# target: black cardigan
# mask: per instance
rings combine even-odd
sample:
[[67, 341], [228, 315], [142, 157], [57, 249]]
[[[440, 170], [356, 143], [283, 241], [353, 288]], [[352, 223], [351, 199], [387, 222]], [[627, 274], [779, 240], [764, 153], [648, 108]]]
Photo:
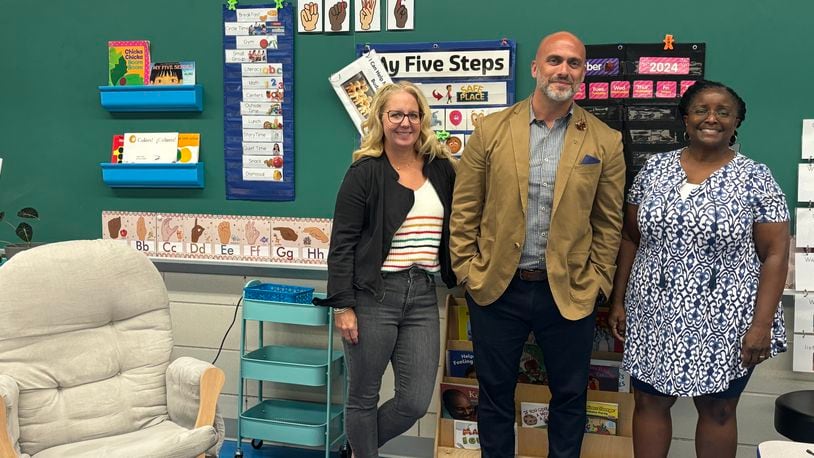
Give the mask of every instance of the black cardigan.
[[[354, 307], [356, 303], [356, 292], [360, 290], [368, 291], [380, 300], [383, 296], [383, 283], [381, 268], [388, 254], [394, 234], [402, 224], [414, 203], [414, 192], [398, 183], [398, 174], [390, 164], [384, 153], [379, 157], [364, 157], [351, 165], [345, 176], [337, 196], [328, 259], [328, 297], [324, 299], [314, 299], [314, 304], [335, 307]], [[457, 284], [452, 270], [449, 252], [449, 221], [455, 176], [455, 171], [449, 159], [437, 158], [431, 161], [425, 161], [423, 172], [435, 189], [444, 209], [444, 219], [439, 249], [440, 273], [445, 284], [451, 288]]]

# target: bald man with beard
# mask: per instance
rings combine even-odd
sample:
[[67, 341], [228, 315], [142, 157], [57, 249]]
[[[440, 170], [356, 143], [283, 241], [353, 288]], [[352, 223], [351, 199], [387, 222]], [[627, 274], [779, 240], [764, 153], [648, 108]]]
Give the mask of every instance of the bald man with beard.
[[585, 425], [586, 389], [595, 322], [595, 304], [610, 294], [620, 240], [625, 172], [621, 135], [573, 102], [574, 95], [585, 76], [585, 46], [574, 34], [559, 31], [542, 39], [530, 68], [537, 85], [531, 97], [481, 120], [467, 144], [458, 168], [450, 224], [450, 249], [454, 272], [466, 291], [480, 391], [478, 421], [483, 457], [513, 457], [514, 449], [515, 390], [523, 345], [531, 331], [542, 349], [551, 392], [549, 427], [549, 457], [579, 457]]

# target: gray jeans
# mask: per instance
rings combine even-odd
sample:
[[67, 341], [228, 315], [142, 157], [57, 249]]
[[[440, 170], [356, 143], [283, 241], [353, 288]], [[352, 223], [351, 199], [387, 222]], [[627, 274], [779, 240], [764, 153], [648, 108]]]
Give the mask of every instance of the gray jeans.
[[[368, 292], [357, 292], [358, 302], [354, 309], [357, 316], [359, 340], [356, 346], [343, 341], [349, 374], [349, 393], [346, 408], [346, 431], [355, 458], [378, 457], [378, 447], [411, 428], [416, 421], [425, 415], [433, 393], [439, 361], [439, 315], [434, 279], [422, 269], [414, 267], [405, 271], [384, 274], [384, 298], [379, 302]], [[388, 362], [392, 362], [395, 378], [395, 396], [377, 408], [382, 378]]]

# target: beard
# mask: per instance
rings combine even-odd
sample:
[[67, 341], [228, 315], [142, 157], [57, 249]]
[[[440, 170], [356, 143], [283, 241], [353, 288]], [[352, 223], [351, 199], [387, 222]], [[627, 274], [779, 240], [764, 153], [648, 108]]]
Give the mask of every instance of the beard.
[[[572, 99], [576, 92], [575, 84], [571, 80], [553, 79], [546, 81], [540, 81], [537, 86], [543, 91], [548, 98], [556, 102], [564, 102]], [[568, 82], [569, 87], [561, 90], [555, 89], [551, 84], [555, 82]]]

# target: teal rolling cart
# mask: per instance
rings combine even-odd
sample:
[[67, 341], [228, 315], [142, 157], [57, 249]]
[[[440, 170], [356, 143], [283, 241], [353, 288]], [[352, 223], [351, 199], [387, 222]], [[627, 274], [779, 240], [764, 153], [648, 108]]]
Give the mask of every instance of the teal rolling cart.
[[[344, 401], [346, 397], [346, 388], [343, 352], [333, 350], [333, 316], [329, 308], [311, 305], [314, 289], [265, 283], [253, 279], [244, 286], [240, 352], [240, 375], [238, 399], [237, 446], [235, 458], [242, 457], [242, 438], [252, 438], [252, 447], [261, 448], [264, 441], [304, 446], [323, 447], [328, 458], [331, 449], [344, 442]], [[263, 326], [264, 322], [306, 326], [326, 326], [327, 348], [308, 348], [263, 344]], [[275, 399], [263, 399], [263, 381], [300, 385], [325, 387], [325, 403]], [[244, 410], [244, 384], [250, 380], [258, 383], [258, 403]], [[248, 321], [258, 322], [258, 345], [252, 349], [247, 348], [246, 330]], [[343, 404], [332, 404], [332, 382], [340, 376], [342, 380]]]

